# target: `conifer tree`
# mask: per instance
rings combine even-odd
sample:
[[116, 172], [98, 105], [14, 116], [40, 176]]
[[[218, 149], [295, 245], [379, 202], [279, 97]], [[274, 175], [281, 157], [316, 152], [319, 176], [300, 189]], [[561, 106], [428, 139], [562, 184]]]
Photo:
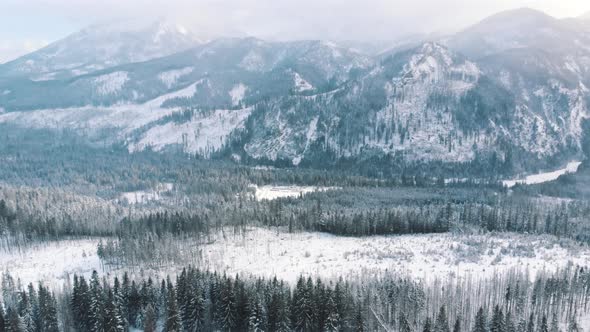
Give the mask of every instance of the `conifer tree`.
[[422, 331], [423, 332], [432, 332], [432, 323], [430, 317], [427, 317], [424, 323], [424, 325]]
[[165, 332], [182, 332], [182, 323], [178, 306], [177, 301], [175, 289], [171, 283], [168, 284], [167, 293], [168, 298], [167, 302], [166, 311]]
[[487, 332], [487, 327], [486, 318], [482, 307], [481, 306], [476, 314], [473, 332]]
[[446, 311], [444, 304], [440, 309], [435, 322], [434, 332], [450, 332], [449, 324], [448, 323], [448, 319]]
[[453, 332], [461, 332], [461, 324], [460, 317], [457, 317], [455, 321], [455, 323], [453, 327]]
[[355, 314], [353, 330], [355, 332], [366, 332], [364, 318], [362, 312], [360, 304], [359, 304], [356, 309]]
[[405, 314], [403, 312], [400, 314], [399, 321], [399, 331], [402, 332], [412, 332], [412, 330], [408, 321]]
[[145, 310], [145, 317], [143, 320], [143, 326], [144, 332], [155, 332], [157, 327], [157, 316], [156, 312], [151, 304], [148, 304]]
[[496, 305], [493, 312], [490, 329], [490, 332], [506, 332], [505, 329], [505, 323], [503, 314], [502, 309], [498, 306], [500, 305]]

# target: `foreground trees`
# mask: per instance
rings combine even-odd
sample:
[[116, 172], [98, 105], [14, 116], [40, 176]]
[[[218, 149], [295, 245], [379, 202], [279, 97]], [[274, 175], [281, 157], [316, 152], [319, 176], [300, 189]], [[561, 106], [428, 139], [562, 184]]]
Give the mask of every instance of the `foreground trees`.
[[529, 281], [529, 276], [510, 273], [495, 275], [496, 284], [485, 280], [461, 285], [436, 282], [429, 286], [403, 278], [388, 276], [378, 279], [362, 279], [352, 284], [341, 281], [327, 281], [300, 276], [292, 287], [276, 279], [240, 279], [187, 267], [174, 280], [167, 278], [158, 283], [149, 278], [132, 281], [126, 273], [120, 281], [116, 276], [112, 281], [93, 272], [88, 281], [84, 276], [74, 276], [72, 284], [67, 283], [57, 295], [41, 284], [19, 289], [10, 274], [4, 274], [0, 310], [0, 331], [46, 332], [61, 331], [127, 331], [133, 329], [148, 331], [360, 331], [441, 332], [564, 332], [560, 326], [567, 326], [567, 332], [581, 332], [577, 316], [588, 313], [587, 303], [590, 299], [590, 275], [582, 269], [568, 269], [552, 275], [540, 274], [533, 283]]

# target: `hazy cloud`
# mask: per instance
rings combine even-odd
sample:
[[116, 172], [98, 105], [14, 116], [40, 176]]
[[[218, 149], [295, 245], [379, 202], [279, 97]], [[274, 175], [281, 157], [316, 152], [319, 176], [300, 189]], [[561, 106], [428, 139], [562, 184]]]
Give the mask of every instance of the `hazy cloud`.
[[[167, 18], [180, 22], [204, 37], [254, 35], [262, 38], [285, 39], [377, 40], [388, 40], [413, 33], [450, 32], [460, 29], [498, 11], [523, 7], [530, 7], [544, 11], [556, 17], [576, 16], [590, 10], [590, 2], [584, 0], [376, 0], [172, 0], [1, 0], [0, 5], [0, 40], [17, 40], [15, 47], [24, 44], [25, 40], [56, 40], [89, 24], [118, 18], [135, 17]], [[9, 57], [10, 47], [0, 48], [0, 61]]]

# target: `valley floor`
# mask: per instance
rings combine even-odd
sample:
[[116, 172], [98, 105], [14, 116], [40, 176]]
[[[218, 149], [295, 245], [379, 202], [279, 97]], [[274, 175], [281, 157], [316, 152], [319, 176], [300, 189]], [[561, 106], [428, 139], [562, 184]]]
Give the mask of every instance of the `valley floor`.
[[331, 279], [342, 276], [357, 277], [377, 276], [386, 272], [405, 274], [422, 279], [443, 278], [492, 277], [493, 273], [510, 270], [528, 270], [532, 279], [538, 271], [554, 271], [569, 264], [584, 265], [590, 260], [590, 249], [552, 236], [542, 235], [499, 234], [472, 235], [450, 234], [386, 236], [377, 236], [360, 238], [340, 237], [322, 233], [303, 232], [290, 234], [285, 232], [258, 228], [253, 228], [242, 234], [230, 234], [227, 230], [199, 244], [197, 240], [181, 240], [176, 247], [175, 259], [165, 260], [171, 262], [155, 267], [103, 266], [96, 250], [100, 239], [65, 240], [31, 247], [20, 252], [0, 253], [0, 266], [21, 279], [22, 284], [40, 281], [57, 286], [72, 277], [74, 273], [88, 275], [94, 270], [115, 274], [131, 269], [135, 277], [151, 276], [158, 277], [168, 274], [175, 274], [179, 268], [191, 264], [203, 269], [210, 269], [222, 273], [269, 277], [275, 276], [293, 284], [300, 274]]

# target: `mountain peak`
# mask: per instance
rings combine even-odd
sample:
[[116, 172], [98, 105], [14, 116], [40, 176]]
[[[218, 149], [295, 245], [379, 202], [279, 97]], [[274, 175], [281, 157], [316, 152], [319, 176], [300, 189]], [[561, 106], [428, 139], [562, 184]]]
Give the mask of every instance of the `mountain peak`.
[[152, 59], [162, 57], [194, 47], [200, 43], [194, 34], [179, 24], [165, 20], [150, 21], [139, 19], [128, 19], [94, 24], [49, 45], [42, 49], [24, 56], [6, 64], [4, 68], [8, 76], [22, 76], [37, 80], [49, 80], [77, 76], [127, 63], [146, 61]]

